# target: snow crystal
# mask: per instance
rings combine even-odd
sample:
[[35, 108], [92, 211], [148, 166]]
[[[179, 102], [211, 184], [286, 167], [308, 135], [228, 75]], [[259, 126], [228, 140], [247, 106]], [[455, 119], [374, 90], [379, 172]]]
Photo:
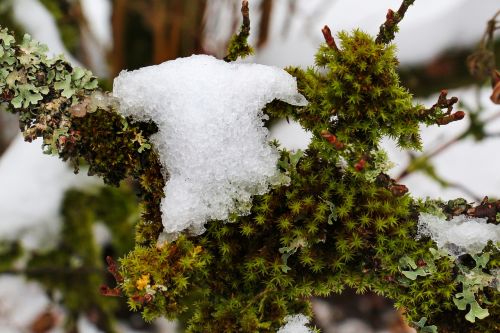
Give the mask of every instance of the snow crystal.
[[268, 188], [277, 181], [279, 175], [276, 165], [279, 152], [268, 144], [268, 131], [263, 125], [264, 116], [262, 110], [267, 103], [277, 99], [296, 105], [304, 105], [308, 102], [298, 93], [295, 79], [282, 69], [255, 64], [227, 63], [210, 56], [199, 55], [175, 60], [129, 72], [123, 72], [115, 79], [113, 93], [120, 101], [120, 109], [123, 115], [132, 116], [138, 120], [154, 120], [160, 131], [151, 138], [170, 177], [164, 189], [165, 197], [162, 203], [163, 224], [167, 233], [176, 233], [188, 228], [194, 233], [202, 233], [205, 221], [212, 219], [226, 220], [230, 213], [248, 214], [251, 196], [267, 192]]
[[277, 333], [310, 333], [313, 331], [306, 326], [306, 325], [309, 321], [309, 320], [305, 315], [301, 314], [296, 314], [298, 315], [294, 315], [285, 317], [286, 324], [282, 327], [279, 329]]
[[472, 254], [480, 253], [490, 240], [495, 243], [500, 242], [500, 225], [488, 223], [486, 218], [471, 218], [464, 215], [455, 216], [449, 222], [443, 218], [427, 213], [421, 213], [419, 218], [418, 227], [418, 237], [429, 236], [435, 241], [439, 248], [444, 248], [451, 254], [457, 256], [467, 253]]

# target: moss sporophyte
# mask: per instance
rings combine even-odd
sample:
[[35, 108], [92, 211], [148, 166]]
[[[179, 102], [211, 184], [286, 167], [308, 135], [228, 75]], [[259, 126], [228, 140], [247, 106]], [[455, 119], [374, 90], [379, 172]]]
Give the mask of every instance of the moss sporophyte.
[[[315, 58], [315, 66], [305, 69], [289, 66], [282, 75], [293, 76], [300, 94], [308, 101], [307, 105], [283, 94], [260, 111], [262, 116], [294, 119], [313, 135], [308, 148], [298, 154], [276, 147], [275, 154], [276, 181], [267, 180], [266, 189], [251, 197], [248, 206], [235, 204], [227, 219], [211, 219], [193, 234], [186, 230], [158, 240], [165, 228], [161, 208], [165, 185], [171, 171], [160, 161], [158, 131], [164, 125], [151, 118], [137, 118], [122, 115], [123, 101], [99, 89], [97, 80], [89, 71], [74, 68], [61, 58], [47, 58], [45, 48], [26, 35], [18, 45], [7, 29], [0, 30], [0, 79], [1, 99], [8, 111], [19, 115], [21, 128], [27, 141], [42, 137], [46, 151], [72, 163], [77, 171], [80, 162], [88, 165], [89, 173], [101, 176], [106, 183], [114, 185], [129, 177], [136, 181], [143, 212], [137, 225], [134, 249], [109, 267], [117, 282], [116, 288], [102, 288], [109, 295], [123, 294], [132, 309], [141, 311], [144, 318], [150, 320], [160, 316], [185, 318], [187, 332], [276, 332], [287, 323], [303, 323], [299, 314], [311, 316], [310, 297], [339, 293], [348, 286], [360, 293], [370, 291], [391, 298], [420, 332], [498, 332], [500, 308], [498, 275], [500, 259], [497, 244], [491, 241], [478, 253], [465, 253], [458, 258], [444, 253], [429, 236], [416, 237], [420, 213], [443, 215], [442, 224], [454, 219], [453, 211], [443, 202], [414, 200], [405, 187], [384, 174], [391, 163], [380, 147], [382, 137], [393, 138], [402, 148], [421, 149], [419, 125], [444, 125], [462, 117], [452, 110], [457, 100], [442, 93], [437, 103], [430, 108], [415, 103], [410, 92], [400, 84], [394, 45], [390, 44], [399, 23], [412, 1], [404, 1], [400, 10], [390, 13], [376, 38], [359, 30], [339, 32], [334, 38], [328, 28], [323, 30], [327, 42], [320, 46]], [[484, 202], [460, 213], [496, 226], [500, 203]], [[228, 62], [251, 52], [246, 42], [248, 19], [240, 36], [231, 40]]]

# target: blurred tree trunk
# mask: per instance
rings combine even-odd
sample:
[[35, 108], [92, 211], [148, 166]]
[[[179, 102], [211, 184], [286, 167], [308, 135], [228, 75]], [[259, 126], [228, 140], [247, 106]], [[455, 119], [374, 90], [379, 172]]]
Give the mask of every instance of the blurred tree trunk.
[[149, 0], [145, 1], [123, 0], [113, 0], [113, 17], [112, 22], [113, 26], [114, 48], [111, 55], [112, 76], [116, 76], [122, 69], [134, 69], [153, 64], [157, 64], [169, 60], [195, 53], [203, 53], [202, 46], [203, 18], [206, 6], [206, 0]]

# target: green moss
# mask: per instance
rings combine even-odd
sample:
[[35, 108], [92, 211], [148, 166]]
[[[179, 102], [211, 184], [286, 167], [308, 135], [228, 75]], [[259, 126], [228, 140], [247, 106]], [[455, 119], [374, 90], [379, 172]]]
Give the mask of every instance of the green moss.
[[[311, 144], [305, 151], [293, 154], [283, 149], [279, 166], [290, 184], [272, 188], [267, 194], [254, 197], [250, 215], [232, 217], [231, 221], [211, 221], [205, 225], [207, 231], [199, 236], [182, 235], [175, 241], [156, 244], [162, 230], [160, 208], [164, 179], [155, 151], [149, 148], [148, 137], [157, 130], [153, 123], [137, 123], [118, 115], [116, 101], [96, 89], [95, 79], [87, 72], [72, 68], [61, 59], [49, 60], [43, 54], [43, 48], [27, 38], [19, 47], [5, 30], [0, 35], [1, 56], [0, 86], [9, 111], [20, 114], [22, 128], [28, 140], [43, 136], [47, 152], [55, 153], [77, 166], [83, 159], [89, 166], [89, 172], [101, 176], [108, 183], [116, 185], [130, 175], [137, 183], [144, 212], [136, 230], [136, 247], [120, 261], [120, 272], [124, 279], [117, 282], [132, 309], [141, 311], [147, 321], [159, 316], [183, 318], [187, 332], [274, 332], [282, 325], [286, 315], [298, 313], [310, 314], [309, 296], [326, 296], [349, 287], [360, 293], [370, 290], [390, 298], [415, 322], [426, 316], [426, 326], [436, 325], [444, 331], [494, 332], [499, 330], [494, 316], [500, 311], [497, 289], [484, 285], [473, 293], [477, 305], [488, 309], [490, 315], [472, 324], [456, 306], [456, 295], [467, 291], [466, 283], [456, 278], [461, 266], [445, 257], [435, 257], [430, 249], [436, 246], [428, 239], [415, 239], [419, 212], [440, 212], [448, 216], [468, 206], [462, 200], [448, 203], [415, 201], [406, 192], [406, 188], [383, 174], [388, 162], [379, 145], [384, 136], [391, 137], [403, 147], [420, 149], [419, 124], [435, 124], [445, 113], [439, 108], [424, 110], [399, 83], [394, 47], [377, 43], [366, 33], [356, 30], [351, 33], [341, 32], [339, 51], [322, 44], [316, 56], [317, 67], [307, 69], [289, 68], [288, 72], [297, 78], [299, 90], [310, 103], [304, 107], [295, 107], [278, 102], [270, 103], [264, 112], [272, 117], [292, 117], [313, 133]], [[67, 230], [82, 228], [75, 237], [89, 237], [90, 212], [80, 211], [83, 221]], [[499, 266], [498, 251], [489, 248], [490, 259], [481, 272], [488, 275]], [[82, 258], [95, 257], [96, 250], [90, 241], [80, 249]], [[76, 221], [76, 215], [65, 210], [65, 218]], [[89, 200], [73, 196], [74, 201]], [[479, 311], [474, 318], [484, 317]]]

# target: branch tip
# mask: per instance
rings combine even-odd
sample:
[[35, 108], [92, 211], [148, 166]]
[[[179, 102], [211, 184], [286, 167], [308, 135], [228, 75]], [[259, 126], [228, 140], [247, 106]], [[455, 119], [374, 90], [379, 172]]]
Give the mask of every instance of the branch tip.
[[335, 50], [335, 51], [339, 51], [339, 50], [333, 37], [330, 28], [326, 25], [325, 25], [322, 30], [322, 31], [325, 41], [329, 47]]
[[378, 36], [377, 34], [376, 43], [381, 44], [389, 44], [393, 40], [398, 29], [397, 25], [401, 22], [408, 8], [413, 4], [415, 0], [403, 0], [403, 1], [396, 13], [392, 9], [388, 9], [386, 16], [386, 21], [380, 26]]

